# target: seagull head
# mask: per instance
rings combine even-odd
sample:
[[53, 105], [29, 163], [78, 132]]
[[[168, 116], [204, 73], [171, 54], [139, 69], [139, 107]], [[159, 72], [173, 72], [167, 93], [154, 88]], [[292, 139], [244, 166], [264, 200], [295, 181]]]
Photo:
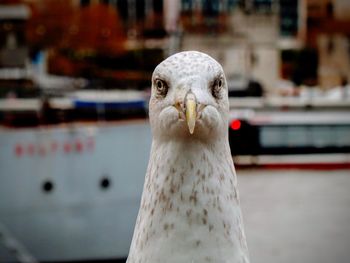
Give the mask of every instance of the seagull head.
[[227, 129], [229, 106], [226, 79], [221, 65], [215, 60], [206, 54], [195, 51], [184, 51], [171, 56], [159, 64], [155, 69], [152, 76], [152, 89], [149, 107], [149, 112], [151, 125], [154, 136], [165, 139], [173, 138], [214, 139], [227, 135]]

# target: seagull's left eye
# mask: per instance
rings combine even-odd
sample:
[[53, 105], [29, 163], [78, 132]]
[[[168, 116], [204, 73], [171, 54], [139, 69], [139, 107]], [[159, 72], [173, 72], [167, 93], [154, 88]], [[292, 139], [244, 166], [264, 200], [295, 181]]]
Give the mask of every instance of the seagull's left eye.
[[223, 87], [223, 80], [220, 76], [220, 78], [218, 78], [214, 81], [212, 86], [211, 89], [212, 96], [217, 99], [221, 98], [221, 90]]
[[160, 79], [156, 79], [155, 82], [155, 86], [158, 97], [159, 96], [165, 97], [166, 96], [168, 91], [168, 87], [165, 81]]

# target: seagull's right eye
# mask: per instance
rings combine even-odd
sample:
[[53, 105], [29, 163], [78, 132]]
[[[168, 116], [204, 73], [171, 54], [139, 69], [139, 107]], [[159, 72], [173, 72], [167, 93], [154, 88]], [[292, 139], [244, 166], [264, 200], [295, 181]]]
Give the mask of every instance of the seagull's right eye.
[[168, 90], [168, 86], [165, 81], [160, 79], [156, 79], [155, 82], [155, 88], [158, 96], [165, 97], [167, 94]]
[[221, 97], [221, 91], [223, 87], [223, 78], [221, 76], [214, 80], [214, 81], [211, 88], [211, 92], [214, 98], [216, 99], [220, 99]]

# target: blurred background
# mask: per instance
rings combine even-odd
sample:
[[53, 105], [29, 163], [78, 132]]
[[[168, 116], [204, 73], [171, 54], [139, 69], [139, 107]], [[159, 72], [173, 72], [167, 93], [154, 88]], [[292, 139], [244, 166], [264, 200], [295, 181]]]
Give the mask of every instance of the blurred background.
[[208, 53], [223, 65], [227, 78], [231, 111], [228, 126], [231, 150], [237, 171], [247, 238], [252, 262], [306, 263], [350, 262], [350, 256], [350, 2], [345, 0], [106, 0], [0, 0], [0, 262], [124, 262], [127, 255], [138, 210], [151, 142], [151, 134], [147, 116], [152, 71], [159, 62], [170, 55], [183, 50], [196, 50]]

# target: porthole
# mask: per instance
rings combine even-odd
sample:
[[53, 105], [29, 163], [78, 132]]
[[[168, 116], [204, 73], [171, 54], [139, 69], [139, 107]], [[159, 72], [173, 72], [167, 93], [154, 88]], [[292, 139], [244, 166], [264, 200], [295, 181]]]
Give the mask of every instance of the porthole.
[[103, 177], [100, 181], [100, 185], [101, 189], [106, 190], [111, 186], [111, 182], [109, 178], [107, 177]]
[[43, 192], [48, 193], [52, 192], [54, 188], [54, 185], [52, 181], [48, 180], [47, 180], [43, 182], [42, 187]]

